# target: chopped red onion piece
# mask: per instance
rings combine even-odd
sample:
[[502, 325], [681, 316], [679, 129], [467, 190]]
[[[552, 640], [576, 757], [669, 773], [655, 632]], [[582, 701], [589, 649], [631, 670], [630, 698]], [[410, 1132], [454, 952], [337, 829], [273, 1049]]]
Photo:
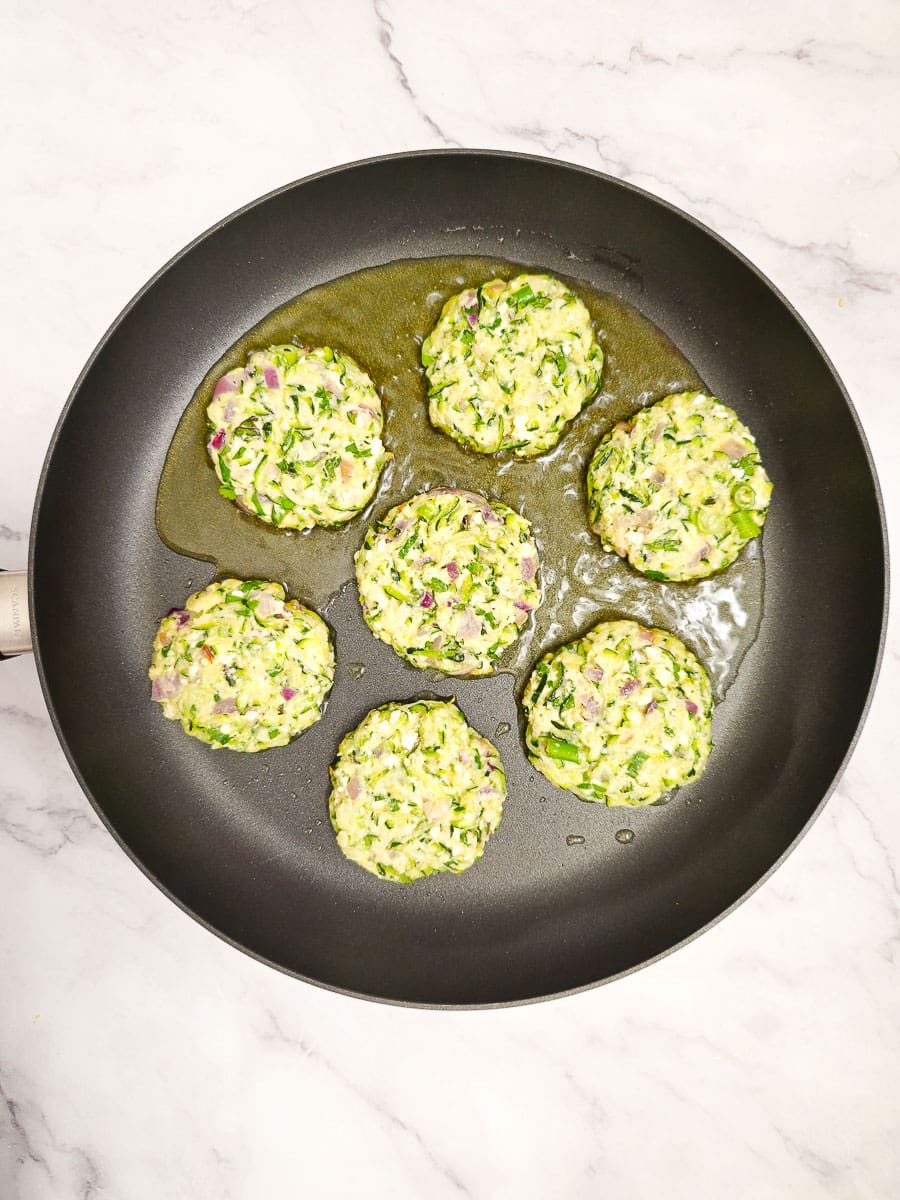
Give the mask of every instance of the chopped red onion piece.
[[654, 697], [647, 705], [644, 710], [645, 715], [648, 715], [653, 712], [657, 710], [659, 706], [657, 701]]
[[297, 694], [296, 690], [289, 687], [284, 687], [286, 688], [282, 688], [281, 693], [285, 701], [289, 701]]
[[686, 700], [685, 703], [688, 713], [693, 716], [697, 714], [698, 708], [696, 704], [692, 701]]
[[582, 673], [584, 677], [594, 682], [601, 682], [604, 676], [604, 669], [598, 666], [591, 666], [584, 668]]
[[426, 590], [423, 595], [420, 606], [427, 609], [431, 607], [434, 603], [434, 599], [433, 595], [430, 591]]
[[235, 391], [235, 383], [227, 374], [217, 381], [213, 393], [213, 397], [226, 393]]
[[264, 376], [266, 387], [270, 389], [276, 389], [280, 386], [278, 373], [276, 369], [272, 367], [266, 367], [264, 370]]
[[170, 609], [166, 615], [168, 617], [176, 617], [178, 626], [183, 627], [190, 619], [190, 614], [187, 610], [175, 608]]
[[534, 559], [530, 557], [524, 557], [521, 563], [521, 577], [524, 582], [528, 582], [534, 579], [536, 572], [536, 563]]
[[471, 610], [467, 608], [463, 611], [462, 618], [460, 622], [460, 631], [462, 636], [467, 638], [472, 637], [476, 637], [481, 633], [482, 629], [481, 624]]
[[358, 799], [362, 792], [362, 786], [360, 777], [358, 773], [354, 773], [348, 781], [346, 789], [349, 797], [354, 800]]
[[629, 695], [641, 686], [639, 680], [635, 679], [630, 679], [625, 684], [620, 687], [619, 692], [621, 696]]
[[531, 611], [531, 605], [526, 602], [518, 600], [514, 602], [514, 607], [521, 610], [525, 612]]
[[236, 702], [234, 697], [222, 698], [213, 705], [213, 713], [216, 715], [229, 715], [234, 713], [237, 709]]
[[459, 576], [459, 569], [455, 561], [448, 562], [445, 569], [451, 581], [456, 581]]
[[174, 698], [183, 688], [185, 681], [182, 676], [173, 672], [161, 676], [153, 680], [151, 691], [151, 699], [158, 702]]
[[226, 432], [224, 429], [218, 429], [210, 441], [210, 447], [215, 451], [220, 451], [223, 447], [225, 442]]

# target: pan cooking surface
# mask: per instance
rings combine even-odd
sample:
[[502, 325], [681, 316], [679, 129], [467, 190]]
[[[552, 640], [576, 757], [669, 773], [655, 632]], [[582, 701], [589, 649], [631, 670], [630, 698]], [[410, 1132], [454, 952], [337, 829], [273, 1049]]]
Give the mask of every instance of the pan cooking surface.
[[[503, 667], [515, 674], [519, 692], [535, 660], [548, 648], [578, 635], [601, 619], [625, 614], [675, 631], [702, 657], [721, 699], [758, 630], [763, 589], [762, 554], [757, 540], [728, 572], [696, 585], [660, 584], [631, 571], [615, 554], [606, 554], [588, 525], [585, 479], [587, 463], [602, 434], [641, 405], [673, 392], [704, 387], [702, 379], [671, 343], [631, 305], [570, 282], [588, 306], [606, 354], [601, 392], [569, 427], [556, 449], [529, 463], [467, 451], [429, 424], [418, 347], [452, 293], [496, 276], [512, 278], [523, 266], [485, 257], [408, 260], [370, 269], [324, 284], [289, 302], [245, 334], [206, 374], [177, 430], [163, 472], [156, 516], [160, 535], [175, 551], [213, 560], [223, 576], [276, 578], [307, 603], [331, 615], [357, 665], [365, 668], [376, 649], [361, 617], [355, 593], [353, 559], [369, 522], [409, 496], [442, 485], [465, 487], [506, 503], [532, 520], [541, 553], [545, 600], [534, 621], [503, 660]], [[222, 501], [206, 451], [206, 407], [220, 375], [244, 362], [252, 349], [289, 340], [297, 334], [304, 343], [331, 344], [354, 355], [383, 387], [386, 406], [386, 442], [393, 455], [370, 509], [340, 531], [321, 529], [299, 535], [269, 528]], [[390, 653], [378, 657], [378, 676], [388, 687], [447, 680], [440, 672], [421, 674]], [[358, 672], [350, 689], [364, 701], [369, 684]], [[339, 694], [335, 697], [339, 710], [348, 701]], [[502, 718], [515, 723], [515, 711]]]
[[[770, 869], [815, 814], [856, 732], [877, 660], [884, 590], [884, 554], [877, 492], [864, 444], [839, 383], [808, 333], [768, 284], [713, 235], [646, 195], [587, 171], [515, 156], [452, 152], [373, 161], [295, 184], [227, 220], [168, 266], [115, 327], [77, 386], [48, 461], [33, 537], [33, 599], [40, 669], [63, 743], [101, 815], [141, 865], [189, 911], [243, 948], [312, 981], [384, 999], [431, 1004], [506, 1004], [589, 985], [640, 965], [717, 919]], [[718, 698], [715, 750], [703, 779], [662, 807], [606, 810], [553, 789], [523, 756], [516, 702], [530, 667], [544, 650], [615, 614], [659, 624], [681, 635], [709, 667]], [[203, 445], [205, 403], [214, 379], [249, 349], [295, 335], [351, 352], [385, 389], [387, 442], [395, 455], [369, 511], [342, 530], [289, 536], [250, 520], [218, 495]], [[410, 668], [364, 628], [352, 581], [352, 558], [369, 520], [411, 493], [441, 484], [472, 487], [522, 510], [533, 522], [542, 552], [545, 604], [493, 678], [460, 681]], [[586, 529], [585, 460], [610, 423], [668, 392], [701, 386], [720, 397], [753, 429], [776, 491], [764, 534], [722, 575], [695, 585], [656, 584], [631, 572]], [[461, 448], [429, 426], [414, 337], [427, 333], [445, 299], [463, 286], [525, 266], [567, 277], [589, 305], [607, 355], [601, 390], [551, 452], [530, 464], [483, 457]], [[288, 747], [254, 756], [209, 751], [163, 718], [149, 700], [146, 670], [158, 618], [219, 570], [278, 579], [325, 615], [335, 634], [339, 670], [324, 719]], [[501, 827], [474, 869], [401, 887], [380, 882], [343, 859], [327, 819], [327, 773], [337, 742], [375, 703], [455, 694], [470, 722], [495, 742], [507, 767], [509, 794]]]

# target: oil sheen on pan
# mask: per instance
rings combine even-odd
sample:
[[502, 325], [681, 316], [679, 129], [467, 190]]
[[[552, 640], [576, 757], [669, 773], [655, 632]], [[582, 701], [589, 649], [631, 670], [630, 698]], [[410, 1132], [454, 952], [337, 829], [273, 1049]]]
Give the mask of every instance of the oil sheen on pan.
[[[529, 462], [508, 455], [485, 456], [462, 447], [430, 425], [419, 349], [450, 295], [494, 277], [509, 279], [525, 270], [542, 271], [542, 265], [471, 256], [397, 261], [338, 278], [308, 291], [272, 312], [234, 344], [200, 382], [171, 443], [157, 495], [157, 525], [164, 542], [178, 553], [215, 563], [219, 575], [282, 580], [290, 593], [323, 615], [337, 632], [339, 671], [341, 630], [362, 625], [352, 564], [369, 522], [409, 496], [440, 486], [465, 487], [511, 506], [531, 520], [539, 549], [545, 601], [530, 625], [500, 661], [496, 670], [514, 674], [517, 695], [540, 654], [586, 631], [598, 621], [625, 617], [672, 631], [695, 652], [708, 671], [717, 700], [723, 698], [757, 632], [762, 611], [763, 577], [761, 539], [754, 540], [725, 572], [694, 584], [663, 583], [641, 577], [613, 553], [606, 553], [588, 526], [585, 471], [594, 448], [613, 423], [667, 394], [706, 387], [694, 368], [657, 327], [625, 301], [566, 280], [588, 307], [605, 357], [600, 391], [569, 424], [555, 449]], [[352, 355], [376, 382], [385, 403], [385, 442], [392, 455], [370, 507], [341, 530], [314, 529], [300, 534], [271, 528], [243, 513], [217, 493], [217, 480], [206, 455], [206, 409], [216, 380], [256, 349], [294, 338], [305, 344], [328, 345]], [[438, 674], [418, 671], [396, 660], [397, 698], [434, 687]], [[516, 725], [518, 716], [513, 705], [497, 715]], [[334, 719], [334, 750], [346, 730]], [[741, 396], [721, 397], [741, 413]]]

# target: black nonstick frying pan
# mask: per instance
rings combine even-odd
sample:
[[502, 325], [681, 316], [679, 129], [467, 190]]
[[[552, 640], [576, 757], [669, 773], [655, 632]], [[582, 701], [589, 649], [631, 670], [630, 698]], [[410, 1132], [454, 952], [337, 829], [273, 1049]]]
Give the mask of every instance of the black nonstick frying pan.
[[[234, 945], [300, 978], [357, 995], [410, 1004], [479, 1006], [523, 1002], [591, 986], [637, 968], [700, 933], [754, 889], [798, 841], [831, 792], [864, 718], [879, 660], [886, 610], [886, 533], [874, 469], [852, 404], [821, 348], [782, 296], [740, 255], [696, 221], [637, 189], [583, 168], [520, 155], [451, 151], [391, 156], [325, 172], [275, 192], [221, 222], [176, 257], [141, 292], [110, 329], [78, 380], [55, 432], [40, 484], [32, 529], [29, 594], [38, 668], [57, 734], [89, 799], [121, 845], [172, 900]], [[187, 737], [150, 702], [146, 670], [157, 620], [216, 573], [212, 565], [174, 552], [160, 539], [155, 518], [157, 490], [171, 440], [197, 385], [233, 342], [274, 308], [314, 285], [378, 263], [443, 255], [491, 255], [568, 276], [586, 287], [627, 300], [666, 334], [712, 392], [734, 406], [756, 435], [776, 493], [761, 545], [765, 568], [758, 630], [716, 715], [714, 755], [702, 780], [664, 806], [636, 811], [590, 806], [554, 789], [527, 765], [516, 720], [517, 676], [454, 682], [412, 671], [370, 636], [347, 589], [324, 612], [336, 635], [338, 675], [325, 718], [290, 746], [256, 756], [212, 751]], [[438, 876], [407, 887], [380, 882], [341, 857], [327, 821], [327, 771], [338, 737], [376, 703], [424, 694], [456, 695], [469, 720], [491, 738], [504, 719], [513, 727], [496, 740], [508, 769], [509, 793], [502, 824], [481, 862], [460, 876]], [[610, 424], [601, 402], [585, 419], [598, 439]], [[255, 571], [269, 575], [262, 538]], [[546, 505], [552, 466], [534, 502]], [[550, 645], [577, 630], [545, 630]], [[548, 647], [537, 637], [529, 650], [531, 663]], [[602, 576], [591, 585], [602, 609]], [[496, 483], [500, 498], [513, 466]]]

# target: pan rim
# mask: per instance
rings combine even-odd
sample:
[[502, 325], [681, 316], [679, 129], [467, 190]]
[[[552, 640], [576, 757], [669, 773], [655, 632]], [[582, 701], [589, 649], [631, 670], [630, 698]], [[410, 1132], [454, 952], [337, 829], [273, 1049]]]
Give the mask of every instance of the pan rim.
[[[77, 376], [51, 434], [38, 481], [29, 533], [28, 570], [28, 601], [31, 614], [35, 661], [41, 688], [55, 734], [78, 785], [109, 834], [149, 881], [184, 913], [209, 932], [233, 948], [287, 976], [338, 995], [399, 1007], [440, 1011], [479, 1011], [511, 1008], [564, 998], [604, 986], [651, 966], [693, 942], [725, 919], [767, 882], [802, 841], [834, 793], [855, 750], [871, 708], [884, 657], [890, 604], [890, 569], [887, 521], [881, 486], [869, 442], [848, 390], [823, 346], [794, 305], [758, 267], [722, 235], [676, 205], [632, 183], [583, 165], [547, 156], [504, 150], [453, 147], [402, 151], [355, 160], [311, 173], [259, 196], [216, 221], [170, 257], [129, 300], [106, 329]], [[879, 520], [884, 581], [878, 646], [864, 703], [849, 744], [830, 782], [806, 823], [762, 876], [721, 912], [684, 938], [655, 955], [610, 976], [554, 992], [485, 1003], [443, 1003], [408, 1000], [356, 990], [320, 980], [272, 960], [215, 927], [184, 902], [147, 867], [113, 827], [86, 782], [63, 733], [49, 687], [41, 649], [41, 635], [35, 609], [35, 566], [37, 558], [37, 528], [44, 489], [57, 445], [71, 409], [93, 365], [122, 323], [161, 277], [199, 245], [244, 214], [274, 198], [319, 179], [373, 165], [410, 159], [452, 157], [518, 160], [575, 172], [628, 191], [696, 227], [748, 269], [776, 298], [805, 335], [829, 371], [852, 418], [871, 475]]]

